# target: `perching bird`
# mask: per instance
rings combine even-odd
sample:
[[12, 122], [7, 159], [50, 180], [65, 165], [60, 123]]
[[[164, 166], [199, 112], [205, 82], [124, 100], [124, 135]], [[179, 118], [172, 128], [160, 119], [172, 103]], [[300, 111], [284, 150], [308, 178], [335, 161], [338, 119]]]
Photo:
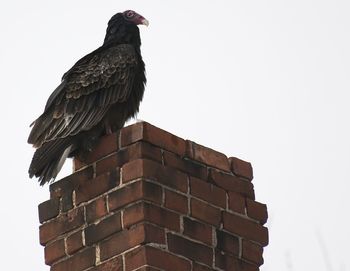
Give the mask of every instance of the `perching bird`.
[[49, 182], [57, 176], [66, 158], [82, 153], [91, 151], [100, 135], [111, 133], [123, 127], [124, 123], [138, 112], [140, 103], [143, 97], [146, 80], [145, 73], [145, 67], [140, 50], [141, 43], [138, 25], [142, 24], [147, 26], [148, 22], [144, 17], [131, 10], [115, 14], [109, 21], [103, 45], [94, 51], [82, 58], [69, 70], [63, 76], [61, 83], [49, 97], [42, 115], [32, 123], [33, 127], [27, 141], [37, 149], [32, 160], [29, 170], [30, 177], [36, 176], [41, 185]]

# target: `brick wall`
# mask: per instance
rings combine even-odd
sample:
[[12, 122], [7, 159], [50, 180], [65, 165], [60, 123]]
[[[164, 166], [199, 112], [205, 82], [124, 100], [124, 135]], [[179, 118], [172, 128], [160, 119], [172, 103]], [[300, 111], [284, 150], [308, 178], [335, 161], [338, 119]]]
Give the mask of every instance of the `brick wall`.
[[252, 181], [253, 177], [251, 164], [234, 157], [228, 158], [223, 154], [188, 140], [182, 139], [147, 123], [143, 122], [123, 128], [120, 132], [102, 138], [98, 146], [84, 162], [74, 159], [75, 173], [50, 185], [50, 199], [39, 205], [40, 233], [40, 242], [45, 248], [45, 263], [51, 266], [51, 271], [130, 271], [134, 270], [153, 271], [159, 270], [188, 271], [229, 270], [238, 271], [256, 271], [263, 262], [262, 254], [264, 246], [268, 245], [268, 229], [262, 225], [267, 221], [267, 210], [265, 205], [255, 201], [254, 191]]

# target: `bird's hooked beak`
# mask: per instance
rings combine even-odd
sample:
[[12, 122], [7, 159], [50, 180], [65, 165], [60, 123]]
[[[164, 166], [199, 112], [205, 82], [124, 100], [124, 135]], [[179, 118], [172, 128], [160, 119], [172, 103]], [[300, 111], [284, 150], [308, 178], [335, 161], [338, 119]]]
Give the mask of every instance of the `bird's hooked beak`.
[[147, 19], [143, 18], [141, 21], [141, 25], [142, 24], [148, 27], [149, 25], [149, 21]]
[[148, 27], [149, 25], [149, 21], [146, 19], [141, 15], [135, 12], [135, 18], [133, 19], [136, 24], [139, 25], [144, 25]]

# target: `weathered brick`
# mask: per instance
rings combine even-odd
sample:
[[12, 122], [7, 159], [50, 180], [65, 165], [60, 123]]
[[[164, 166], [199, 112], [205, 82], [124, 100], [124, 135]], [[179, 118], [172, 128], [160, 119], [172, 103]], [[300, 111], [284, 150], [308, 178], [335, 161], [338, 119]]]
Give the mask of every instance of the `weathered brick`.
[[[104, 262], [91, 269], [88, 270], [90, 271], [123, 271], [123, 261], [122, 256], [117, 256], [119, 257], [115, 257]], [[68, 269], [67, 271], [69, 271]]]
[[190, 177], [190, 191], [192, 195], [208, 202], [209, 203], [216, 205], [222, 208], [226, 208], [226, 192], [225, 190], [205, 181], [202, 180], [194, 177]]
[[242, 241], [242, 258], [249, 261], [254, 263], [258, 265], [258, 266], [262, 265], [264, 261], [263, 260], [262, 253], [263, 255], [263, 248], [257, 244], [244, 239]]
[[139, 267], [146, 265], [146, 264], [160, 269], [160, 270], [175, 271], [191, 271], [191, 265], [189, 261], [182, 258], [176, 256], [160, 249], [148, 246], [143, 246], [133, 250], [129, 252], [125, 255], [125, 271], [131, 271], [135, 270]]
[[134, 271], [163, 271], [160, 269], [149, 266], [144, 266], [140, 268]]
[[95, 263], [96, 258], [95, 253], [95, 247], [91, 247], [86, 249], [63, 261], [59, 262], [51, 267], [50, 271], [66, 271], [68, 270], [81, 271], [93, 266]]
[[59, 181], [52, 183], [49, 188], [50, 190], [50, 197], [53, 198], [59, 198], [63, 196], [64, 194], [71, 193], [75, 188], [76, 187], [82, 184], [93, 177], [93, 175], [94, 171], [92, 166], [90, 166], [82, 170], [76, 172], [64, 178]]
[[60, 259], [67, 255], [65, 253], [65, 248], [64, 239], [60, 239], [46, 246], [44, 250], [45, 258], [45, 263], [48, 265], [50, 265]]
[[217, 242], [217, 246], [216, 247], [218, 250], [227, 252], [237, 256], [239, 255], [239, 250], [240, 246], [238, 237], [237, 237], [225, 232], [218, 229], [216, 231]]
[[68, 236], [66, 240], [66, 246], [67, 254], [72, 255], [76, 252], [84, 247], [83, 240], [83, 232], [80, 230]]
[[192, 271], [212, 271], [213, 269], [208, 267], [201, 264], [199, 264], [195, 262], [192, 263], [193, 267]]
[[86, 206], [86, 219], [88, 223], [94, 222], [96, 220], [104, 216], [108, 213], [107, 206], [107, 201], [106, 196], [104, 196], [98, 198], [87, 205]]
[[77, 170], [85, 165], [88, 165], [118, 150], [118, 142], [119, 132], [116, 132], [102, 137], [98, 140], [97, 144], [93, 149], [91, 152], [87, 153], [82, 157], [75, 157], [74, 160], [74, 169]]
[[40, 223], [42, 223], [57, 216], [59, 213], [59, 199], [55, 198], [48, 200], [40, 204], [39, 204], [38, 208], [39, 214], [39, 219]]
[[197, 243], [176, 235], [169, 233], [167, 235], [168, 250], [172, 252], [193, 260], [197, 262], [200, 262], [209, 265], [211, 265], [213, 261], [213, 256], [212, 249], [207, 246]]
[[[50, 186], [51, 200], [41, 205], [39, 209], [40, 229], [40, 242], [47, 245], [45, 253], [47, 263], [51, 264], [54, 271], [72, 270], [77, 271], [159, 271], [163, 270], [206, 271], [213, 270], [256, 271], [263, 262], [262, 255], [263, 248], [268, 242], [267, 228], [261, 226], [266, 222], [267, 216], [266, 205], [254, 201], [254, 188], [251, 182], [253, 175], [251, 164], [236, 158], [227, 158], [224, 154], [190, 141], [186, 141], [147, 123], [140, 123], [126, 128], [119, 133], [102, 138], [93, 152], [75, 159], [76, 166], [84, 168]], [[121, 174], [113, 181], [105, 177], [111, 172]]]
[[181, 156], [185, 154], [186, 145], [185, 140], [174, 135], [168, 132], [158, 128], [146, 122], [141, 122], [134, 125], [128, 126], [121, 130], [121, 146], [126, 146], [138, 141], [145, 141], [157, 146], [161, 147], [161, 148], [175, 153]]
[[247, 214], [249, 217], [259, 221], [261, 224], [265, 224], [267, 220], [268, 216], [267, 209], [266, 205], [249, 199], [246, 200], [247, 208]]
[[117, 153], [112, 153], [112, 154], [106, 157], [105, 157], [97, 162], [96, 161], [96, 166], [95, 173], [96, 171], [96, 176], [98, 176], [102, 174], [112, 170], [116, 170], [120, 165], [119, 161], [118, 163], [118, 158]]
[[186, 156], [189, 158], [205, 164], [225, 171], [230, 172], [230, 167], [227, 156], [222, 153], [216, 151], [207, 147], [203, 146], [191, 141], [187, 140], [186, 143]]
[[81, 203], [89, 200], [102, 194], [115, 187], [119, 184], [119, 170], [116, 170], [108, 172], [93, 179], [87, 180], [85, 184], [80, 186], [75, 189], [76, 193], [76, 204], [80, 204]]
[[268, 245], [268, 230], [264, 227], [259, 224], [239, 216], [225, 212], [223, 214], [223, 228], [228, 231], [243, 237], [257, 242], [264, 246]]
[[161, 149], [157, 147], [146, 142], [136, 142], [136, 143], [129, 145], [125, 148], [126, 152], [126, 158], [124, 163], [130, 161], [143, 158], [143, 159], [147, 159], [156, 161], [157, 162], [162, 163], [162, 156]]
[[93, 244], [113, 234], [114, 233], [118, 232], [122, 229], [121, 220], [121, 215], [120, 213], [116, 213], [100, 221], [96, 224], [92, 224], [85, 229], [85, 241], [88, 246]]
[[164, 151], [163, 153], [164, 165], [170, 167], [175, 168], [181, 171], [190, 175], [201, 179], [206, 180], [208, 179], [208, 171], [207, 167], [201, 164], [196, 163], [191, 160], [186, 159], [179, 156], [170, 152]]
[[83, 168], [88, 166], [88, 165], [81, 161], [76, 157], [74, 157], [72, 163], [73, 161], [72, 165], [73, 163], [73, 172], [76, 172], [83, 169]]
[[244, 214], [246, 213], [245, 208], [245, 198], [240, 194], [235, 192], [229, 191], [228, 194], [228, 208], [233, 211], [239, 213]]
[[164, 205], [165, 207], [183, 214], [188, 214], [188, 198], [185, 196], [175, 192], [165, 189], [164, 188], [165, 197], [165, 201]]
[[215, 266], [218, 267], [223, 270], [231, 271], [241, 271], [241, 269], [238, 269], [238, 260], [236, 259], [232, 256], [226, 253], [220, 252], [222, 251], [215, 250]]
[[210, 179], [218, 186], [226, 190], [237, 192], [243, 195], [252, 199], [254, 199], [255, 198], [253, 185], [251, 182], [243, 180], [235, 176], [228, 174], [212, 169], [211, 171], [210, 169]]
[[229, 160], [232, 172], [236, 175], [239, 176], [243, 177], [249, 180], [252, 180], [253, 178], [253, 170], [251, 164], [251, 163], [244, 161], [235, 157], [230, 157]]
[[66, 212], [74, 208], [73, 201], [73, 195], [72, 191], [66, 192], [68, 193], [63, 194], [60, 200], [61, 208], [60, 206], [61, 212]]
[[64, 214], [62, 214], [54, 219], [40, 226], [40, 243], [43, 245], [64, 233], [68, 232], [81, 226], [84, 224], [84, 213], [82, 208], [76, 208]]
[[130, 203], [140, 200], [146, 200], [151, 201], [160, 205], [162, 201], [162, 190], [160, 186], [155, 184], [141, 179], [138, 181], [130, 184], [108, 194], [108, 202], [109, 210], [111, 211], [119, 209]]
[[187, 176], [181, 172], [168, 167], [163, 166], [153, 161], [145, 159], [138, 159], [126, 164], [122, 168], [122, 180], [124, 184], [132, 180], [139, 178], [144, 178], [151, 179], [158, 182], [170, 187], [177, 189], [182, 192], [186, 193], [188, 189], [188, 183]]
[[259, 271], [259, 268], [255, 265], [249, 263], [241, 260], [240, 259], [237, 263], [237, 270], [244, 271]]
[[216, 208], [205, 203], [195, 199], [191, 199], [191, 214], [193, 217], [213, 225], [218, 227], [220, 225], [221, 219], [221, 213], [220, 209]]
[[102, 159], [96, 163], [96, 175], [100, 175], [102, 173], [115, 169], [116, 167], [120, 167], [126, 163], [138, 159], [146, 159], [153, 160], [157, 162], [162, 163], [162, 158], [161, 149], [146, 142], [137, 142], [127, 146], [121, 149], [117, 152], [113, 154]]
[[139, 224], [133, 227], [128, 230], [124, 230], [121, 232], [114, 235], [110, 238], [106, 240], [101, 242], [100, 247], [100, 257], [102, 261], [119, 254], [129, 249], [138, 245], [143, 244], [152, 243], [165, 244], [165, 234], [164, 229], [162, 229], [153, 225], [142, 223], [144, 224]]
[[124, 227], [127, 228], [142, 221], [146, 221], [172, 230], [179, 231], [180, 227], [180, 219], [179, 215], [171, 211], [149, 203], [143, 202], [139, 202], [141, 203], [136, 204], [125, 209], [123, 215], [123, 219]]
[[212, 245], [213, 241], [212, 231], [212, 227], [206, 224], [204, 224], [186, 217], [184, 217], [183, 220], [184, 225], [184, 229], [183, 234], [188, 236], [192, 238], [205, 243], [209, 245]]

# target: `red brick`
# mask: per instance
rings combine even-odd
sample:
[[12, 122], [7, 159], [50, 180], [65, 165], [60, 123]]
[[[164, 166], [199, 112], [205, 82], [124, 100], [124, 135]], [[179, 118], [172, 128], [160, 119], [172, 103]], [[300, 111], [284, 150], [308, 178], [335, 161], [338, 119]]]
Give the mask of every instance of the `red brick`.
[[143, 246], [138, 248], [131, 251], [125, 255], [125, 271], [132, 271], [138, 268], [147, 264], [153, 267], [159, 268], [160, 270], [175, 271], [191, 271], [191, 266], [190, 262], [182, 258], [176, 256], [167, 252], [153, 247], [147, 246]]
[[74, 208], [73, 201], [73, 193], [74, 192], [70, 191], [64, 194], [63, 194], [60, 200], [60, 201], [61, 207], [60, 205], [61, 212], [66, 212]]
[[212, 249], [207, 246], [197, 243], [176, 235], [169, 233], [167, 234], [168, 250], [176, 254], [181, 255], [187, 258], [194, 260], [194, 261], [203, 263], [208, 265], [212, 265], [213, 260], [213, 256]]
[[45, 256], [45, 263], [48, 265], [50, 265], [60, 259], [66, 256], [65, 249], [64, 239], [60, 239], [46, 246], [44, 250]]
[[228, 208], [233, 211], [239, 213], [244, 214], [246, 213], [245, 208], [245, 198], [241, 195], [235, 192], [229, 191], [228, 194], [228, 200], [229, 198], [228, 204]]
[[149, 266], [144, 266], [134, 271], [163, 271], [161, 270], [160, 269]]
[[145, 142], [137, 142], [132, 144], [105, 158], [101, 160], [96, 163], [96, 174], [98, 175], [104, 172], [114, 169], [123, 165], [128, 162], [138, 159], [147, 159], [156, 161], [162, 164], [162, 158], [161, 149], [151, 145]]
[[108, 172], [93, 179], [87, 180], [84, 184], [80, 186], [75, 189], [76, 193], [76, 204], [79, 204], [87, 201], [102, 194], [115, 187], [119, 184], [119, 170], [115, 170], [115, 171]]
[[212, 241], [213, 237], [212, 232], [212, 227], [194, 220], [192, 220], [186, 217], [183, 218], [184, 225], [184, 229], [183, 233], [188, 236], [192, 238], [205, 243], [209, 245], [212, 245]]
[[218, 227], [220, 225], [221, 219], [221, 213], [220, 209], [211, 206], [205, 203], [195, 199], [191, 199], [191, 214], [193, 217], [213, 225]]
[[100, 221], [96, 224], [92, 224], [85, 229], [85, 241], [87, 245], [91, 245], [96, 243], [101, 240], [115, 233], [120, 231], [122, 229], [121, 220], [121, 215], [120, 213], [116, 213]]
[[148, 224], [139, 224], [133, 227], [128, 230], [124, 230], [121, 232], [104, 241], [100, 245], [100, 257], [102, 261], [119, 254], [129, 249], [138, 245], [143, 244], [152, 243], [165, 244], [165, 234], [164, 229]]
[[192, 195], [208, 202], [209, 203], [216, 205], [223, 208], [226, 208], [226, 191], [210, 183], [204, 181], [200, 179], [194, 177], [190, 177], [190, 191]]
[[261, 224], [265, 224], [267, 220], [268, 216], [267, 209], [266, 205], [249, 199], [246, 200], [247, 208], [247, 214], [249, 217], [259, 221]]
[[116, 170], [119, 165], [117, 155], [116, 153], [112, 153], [112, 154], [106, 157], [105, 157], [97, 162], [96, 163], [96, 167], [95, 172], [96, 170], [96, 176], [98, 176], [104, 173], [112, 170]]
[[39, 204], [38, 208], [39, 214], [39, 219], [40, 223], [42, 223], [59, 215], [59, 199], [55, 198], [52, 199], [48, 200], [40, 204]]
[[230, 172], [230, 167], [227, 156], [221, 153], [207, 147], [203, 146], [191, 141], [187, 140], [186, 145], [186, 156], [192, 159], [205, 164], [225, 171]]
[[148, 182], [144, 180], [140, 180], [130, 184], [108, 194], [108, 200], [109, 210], [111, 211], [119, 209], [130, 203], [140, 200], [146, 200], [154, 202], [161, 205], [162, 199], [162, 191], [161, 187], [155, 184]]
[[124, 227], [127, 228], [131, 226], [140, 222], [146, 221], [172, 230], [179, 231], [180, 229], [180, 218], [178, 214], [146, 202], [143, 202], [136, 204], [125, 209], [123, 215], [123, 219]]
[[192, 265], [193, 263], [193, 267], [192, 271], [212, 271], [213, 269], [197, 263], [193, 262]]
[[76, 172], [82, 169], [88, 165], [78, 159], [79, 158], [75, 157], [73, 159], [73, 172]]
[[[91, 269], [88, 270], [91, 271], [123, 271], [123, 260], [121, 256], [117, 257], [115, 257], [107, 261], [102, 263], [95, 267]], [[67, 271], [69, 271], [68, 269]]]
[[175, 192], [165, 189], [164, 188], [165, 198], [165, 203], [164, 205], [165, 207], [183, 214], [188, 214], [188, 198], [185, 196]]
[[66, 241], [66, 245], [67, 253], [70, 255], [74, 254], [76, 252], [84, 247], [82, 235], [83, 233], [82, 231], [78, 231], [78, 232], [72, 234], [67, 237]]
[[161, 148], [175, 153], [181, 156], [185, 154], [186, 145], [184, 140], [168, 132], [158, 128], [146, 122], [142, 122], [126, 127], [121, 130], [121, 145], [126, 146], [135, 142], [140, 141], [145, 141], [157, 146], [161, 147]]
[[268, 230], [264, 227], [259, 224], [242, 217], [224, 212], [223, 217], [223, 228], [228, 231], [248, 239], [259, 243], [263, 246], [266, 246], [268, 243]]
[[145, 178], [154, 180], [164, 185], [171, 187], [180, 191], [186, 193], [188, 189], [188, 183], [187, 176], [183, 173], [172, 168], [165, 167], [153, 161], [145, 159], [138, 159], [126, 164], [122, 168], [122, 180], [124, 184], [132, 180], [139, 178]]
[[221, 251], [215, 250], [215, 266], [226, 271], [240, 271], [242, 270], [238, 268], [238, 260], [236, 259], [232, 256], [226, 253], [222, 253]]
[[243, 195], [252, 199], [254, 199], [255, 198], [253, 185], [250, 181], [243, 180], [235, 176], [228, 174], [215, 170], [210, 170], [210, 179], [218, 186], [226, 190], [237, 192]]
[[218, 250], [227, 252], [237, 256], [239, 255], [239, 250], [240, 246], [238, 237], [237, 237], [225, 232], [218, 229], [216, 231], [217, 243], [217, 247], [216, 247]]
[[56, 218], [40, 226], [40, 242], [43, 246], [48, 242], [63, 234], [79, 227], [84, 224], [84, 212], [82, 208], [77, 208], [67, 212], [69, 213], [62, 214]]
[[237, 270], [244, 271], [259, 271], [259, 268], [255, 265], [245, 262], [240, 260], [240, 261], [237, 262]]
[[263, 256], [262, 258], [263, 252], [263, 248], [259, 245], [243, 239], [242, 242], [242, 258], [249, 261], [254, 263], [258, 265], [259, 266], [263, 264]]
[[230, 157], [229, 160], [231, 167], [232, 172], [236, 175], [247, 179], [250, 180], [254, 179], [253, 178], [253, 170], [251, 164], [251, 163], [244, 161], [235, 157]]
[[76, 166], [82, 166], [90, 164], [118, 150], [118, 142], [119, 132], [115, 133], [113, 133], [109, 135], [106, 135], [102, 137], [98, 140], [97, 144], [93, 149], [92, 151], [88, 153], [83, 155], [83, 157], [77, 157], [73, 159], [79, 161], [74, 161], [75, 166], [74, 167], [75, 170], [77, 170]]
[[92, 166], [90, 166], [82, 170], [76, 172], [64, 178], [59, 181], [52, 183], [49, 188], [50, 190], [50, 197], [53, 198], [59, 198], [63, 196], [64, 194], [71, 193], [76, 187], [85, 182], [93, 177], [94, 171]]
[[88, 223], [94, 222], [96, 220], [104, 216], [108, 213], [107, 206], [107, 200], [105, 196], [98, 198], [87, 205], [86, 206], [86, 219]]
[[163, 153], [164, 165], [170, 167], [175, 168], [181, 171], [190, 175], [201, 179], [206, 180], [208, 179], [208, 171], [206, 166], [196, 163], [190, 160], [187, 160], [177, 155], [170, 152], [164, 151]]
[[50, 270], [53, 271], [65, 271], [69, 270], [80, 271], [84, 270], [94, 265], [95, 263], [96, 258], [95, 249], [94, 247], [90, 247], [81, 252], [78, 253], [71, 257], [52, 266]]
[[162, 156], [161, 149], [157, 147], [146, 142], [137, 142], [134, 144], [130, 145], [125, 149], [127, 152], [126, 158], [125, 162], [129, 161], [144, 158], [142, 159], [147, 159], [157, 161], [157, 162], [162, 163]]

